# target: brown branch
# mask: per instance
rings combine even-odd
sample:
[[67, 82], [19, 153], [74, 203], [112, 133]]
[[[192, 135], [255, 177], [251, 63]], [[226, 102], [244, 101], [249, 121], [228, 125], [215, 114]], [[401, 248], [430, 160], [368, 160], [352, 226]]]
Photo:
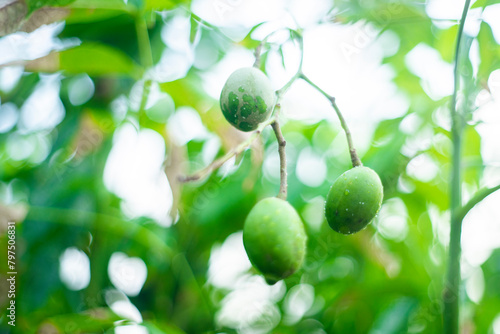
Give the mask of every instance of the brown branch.
[[275, 117], [271, 117], [270, 119], [260, 124], [256, 131], [253, 132], [248, 138], [248, 139], [241, 143], [236, 147], [230, 150], [227, 154], [220, 158], [215, 160], [209, 165], [193, 174], [179, 177], [178, 180], [181, 182], [188, 182], [197, 181], [209, 175], [215, 170], [219, 168], [226, 162], [233, 157], [245, 151], [260, 134], [265, 127], [275, 122]]
[[260, 69], [261, 57], [261, 52], [263, 45], [265, 42], [266, 41], [262, 41], [256, 48], [254, 52], [255, 61], [253, 65], [253, 67]]

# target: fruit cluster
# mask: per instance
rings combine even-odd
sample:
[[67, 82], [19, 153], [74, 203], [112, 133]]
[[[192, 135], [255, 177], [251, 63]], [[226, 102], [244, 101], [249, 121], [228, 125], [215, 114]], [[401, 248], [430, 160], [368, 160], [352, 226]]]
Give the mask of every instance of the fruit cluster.
[[[260, 200], [252, 209], [245, 220], [243, 232], [244, 247], [251, 262], [264, 276], [269, 285], [294, 274], [301, 266], [305, 257], [307, 236], [302, 222], [296, 210], [285, 200], [274, 197]], [[325, 207], [326, 220], [331, 228], [340, 234], [350, 234], [360, 231], [369, 224], [379, 211], [383, 197], [383, 186], [377, 173], [368, 167], [356, 166], [337, 177], [327, 196]], [[276, 102], [276, 95], [269, 80], [264, 73], [254, 67], [239, 69], [232, 73], [223, 87], [220, 99], [220, 107], [227, 121], [240, 131], [251, 131], [257, 129], [260, 124], [268, 119]]]

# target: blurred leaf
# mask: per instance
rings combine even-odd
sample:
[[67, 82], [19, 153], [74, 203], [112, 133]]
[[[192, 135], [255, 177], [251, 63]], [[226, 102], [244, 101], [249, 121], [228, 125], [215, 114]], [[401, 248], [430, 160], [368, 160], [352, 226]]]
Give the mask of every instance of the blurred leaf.
[[116, 16], [124, 14], [124, 10], [120, 8], [114, 8], [110, 9], [106, 8], [66, 8], [69, 10], [69, 14], [66, 20], [66, 24], [86, 23], [90, 23], [92, 22], [106, 20]]
[[88, 42], [74, 48], [63, 51], [59, 53], [59, 69], [71, 74], [86, 73], [93, 76], [114, 75], [126, 75], [134, 78], [139, 79], [142, 73], [142, 69], [130, 58], [126, 54], [119, 50], [103, 44]]
[[141, 324], [148, 329], [150, 334], [185, 334], [185, 332], [175, 326], [162, 324], [160, 325], [149, 321], [146, 321]]
[[196, 20], [192, 15], [190, 18], [190, 35], [189, 40], [192, 46], [196, 46], [198, 43], [201, 37], [201, 31], [202, 33], [201, 25], [198, 20]]
[[24, 22], [20, 28], [21, 31], [30, 32], [34, 31], [43, 25], [44, 25], [59, 21], [63, 21], [70, 13], [69, 9], [65, 8], [50, 8], [46, 7], [37, 10], [30, 15], [27, 21]]
[[285, 58], [283, 50], [283, 45], [280, 45], [278, 49], [279, 54], [281, 58], [281, 63], [284, 69], [285, 67], [286, 69], [285, 62]]
[[489, 5], [491, 5], [495, 4], [500, 3], [500, 1], [496, 0], [477, 0], [476, 2], [472, 4], [471, 8], [483, 8]]
[[408, 320], [412, 313], [418, 305], [416, 300], [402, 297], [395, 301], [377, 317], [372, 328], [369, 333], [375, 334], [376, 333], [393, 334], [397, 334], [408, 331]]
[[480, 30], [477, 39], [479, 43], [479, 47], [480, 61], [478, 73], [478, 79], [486, 81], [490, 73], [494, 70], [500, 68], [500, 46], [496, 42], [494, 38], [493, 33], [491, 27], [487, 23], [483, 21], [480, 26]]
[[444, 61], [449, 63], [453, 63], [454, 59], [455, 47], [458, 30], [458, 25], [453, 25], [446, 29], [441, 29], [437, 30], [436, 35], [435, 44], [434, 42], [434, 47], [440, 54]]
[[27, 13], [28, 9], [25, 2], [21, 0], [8, 0], [0, 2], [0, 36], [2, 36], [15, 32], [21, 24], [25, 17]]
[[77, 333], [100, 332], [114, 327], [114, 323], [122, 318], [119, 317], [110, 310], [106, 308], [100, 308], [98, 309], [89, 310], [82, 313], [68, 314], [61, 315], [49, 318], [47, 321], [53, 324], [57, 328], [65, 332], [71, 331], [73, 333]]
[[[146, 248], [156, 252], [160, 252], [165, 259], [172, 255], [172, 250], [164, 241], [161, 237], [151, 231], [147, 228], [121, 218], [105, 214], [79, 210], [50, 207], [38, 207], [32, 206], [29, 210], [28, 215], [26, 219], [41, 221], [46, 221], [66, 225], [75, 226], [92, 227], [105, 233], [111, 233], [121, 237], [127, 237], [132, 239]], [[101, 221], [99, 224], [92, 224], [97, 218]]]
[[[72, 0], [74, 1], [66, 0], [62, 1], [70, 1], [71, 4], [67, 7], [74, 8], [85, 8], [98, 9], [119, 10], [128, 11], [128, 7], [124, 0]], [[52, 0], [55, 1], [57, 0]]]
[[8, 205], [3, 204], [0, 200], [0, 235], [4, 233], [7, 229], [8, 222], [19, 222], [23, 221], [27, 213], [27, 209], [25, 205], [22, 204]]
[[187, 0], [144, 0], [145, 4], [145, 10], [148, 11], [160, 11], [171, 10], [178, 6], [182, 4], [187, 4]]

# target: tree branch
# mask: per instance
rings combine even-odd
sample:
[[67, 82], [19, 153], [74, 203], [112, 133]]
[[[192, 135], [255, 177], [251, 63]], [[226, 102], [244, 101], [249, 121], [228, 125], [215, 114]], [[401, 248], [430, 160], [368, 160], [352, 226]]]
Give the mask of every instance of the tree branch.
[[215, 160], [209, 165], [193, 174], [179, 177], [178, 180], [181, 182], [188, 182], [197, 181], [209, 175], [215, 170], [219, 168], [226, 162], [233, 157], [245, 151], [260, 134], [265, 127], [275, 122], [275, 118], [274, 116], [259, 125], [259, 126], [248, 138], [248, 139], [241, 143], [236, 147], [230, 150], [227, 154], [220, 158]]
[[463, 220], [468, 213], [475, 205], [479, 203], [486, 198], [486, 197], [500, 189], [500, 185], [497, 185], [497, 186], [489, 188], [483, 188], [477, 191], [473, 197], [463, 206], [456, 213], [456, 220], [463, 221]]
[[353, 143], [351, 133], [345, 120], [339, 108], [336, 103], [335, 98], [327, 93], [313, 82], [301, 72], [300, 77], [327, 98], [330, 102], [336, 113], [338, 117], [342, 127], [345, 133], [350, 154], [353, 167], [361, 166], [362, 164], [358, 156], [355, 148]]
[[254, 52], [255, 61], [253, 65], [255, 68], [259, 69], [261, 64], [261, 51], [264, 43], [265, 43], [264, 39], [257, 47]]
[[[286, 200], [287, 196], [287, 172], [286, 149], [286, 141], [283, 136], [278, 120], [276, 119], [271, 125], [275, 133], [278, 144], [278, 149], [280, 160], [280, 189], [277, 197], [281, 199]], [[278, 104], [275, 108], [279, 108]]]

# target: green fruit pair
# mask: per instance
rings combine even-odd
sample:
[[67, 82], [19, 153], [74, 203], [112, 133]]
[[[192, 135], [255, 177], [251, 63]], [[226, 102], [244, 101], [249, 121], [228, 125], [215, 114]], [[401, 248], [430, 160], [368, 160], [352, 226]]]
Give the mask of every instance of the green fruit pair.
[[291, 275], [299, 269], [304, 260], [307, 236], [302, 222], [296, 211], [288, 202], [278, 198], [273, 197], [263, 199], [254, 206], [247, 217], [244, 225], [243, 234], [243, 243], [248, 256], [251, 262], [264, 276], [268, 284], [272, 284]]
[[377, 173], [368, 167], [361, 166], [350, 169], [337, 178], [333, 184], [328, 194], [325, 207], [325, 215], [328, 223], [333, 230], [343, 234], [351, 234], [359, 231], [366, 227], [376, 215], [380, 209], [383, 197], [383, 187], [380, 179]]
[[263, 72], [256, 68], [252, 67], [238, 69], [232, 73], [227, 80], [222, 90], [220, 98], [220, 106], [224, 116], [228, 122], [238, 129], [246, 132], [256, 130], [259, 124], [268, 119], [274, 106], [276, 100], [276, 96], [270, 81]]

